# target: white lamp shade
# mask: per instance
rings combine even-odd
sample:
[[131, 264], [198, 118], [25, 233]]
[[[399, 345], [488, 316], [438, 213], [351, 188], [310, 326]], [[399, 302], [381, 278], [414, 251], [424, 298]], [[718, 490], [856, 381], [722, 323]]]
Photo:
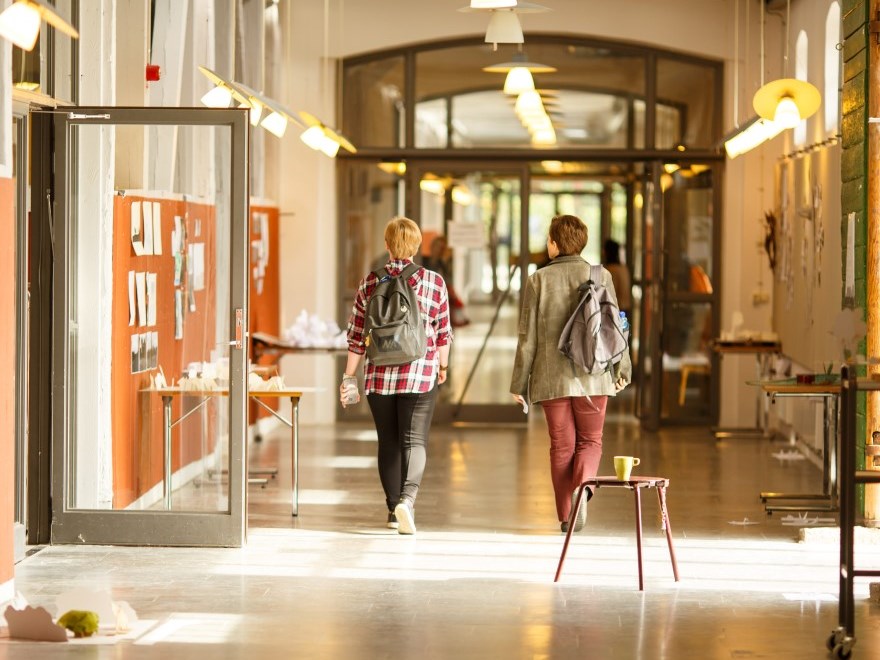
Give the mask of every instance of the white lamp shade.
[[308, 146], [313, 149], [318, 150], [322, 148], [325, 139], [325, 134], [320, 126], [315, 125], [310, 127], [300, 135], [300, 139]]
[[227, 108], [232, 100], [232, 94], [230, 90], [224, 86], [220, 85], [215, 87], [208, 92], [201, 98], [201, 102], [206, 106], [216, 108]]
[[23, 2], [15, 2], [0, 14], [0, 36], [4, 37], [23, 50], [30, 51], [34, 48], [39, 33], [41, 18], [39, 11], [33, 6]]
[[799, 110], [794, 100], [787, 96], [780, 99], [777, 105], [773, 121], [784, 129], [796, 127], [800, 123], [801, 119]]
[[475, 9], [486, 9], [509, 8], [517, 5], [517, 0], [470, 0], [470, 8]]
[[493, 10], [485, 37], [485, 43], [491, 43], [497, 46], [498, 43], [515, 44], [520, 44], [524, 42], [524, 37], [518, 16], [512, 10]]
[[273, 111], [259, 122], [261, 126], [274, 135], [279, 138], [283, 137], [288, 123], [286, 117], [278, 113]]
[[784, 130], [783, 127], [772, 121], [762, 118], [758, 119], [727, 139], [724, 144], [726, 152], [729, 158], [734, 158], [755, 148], [764, 142], [775, 137]]
[[516, 95], [526, 91], [535, 91], [534, 79], [531, 73], [527, 68], [521, 67], [515, 67], [509, 71], [506, 77], [503, 90], [505, 94]]
[[251, 126], [257, 126], [260, 122], [262, 115], [263, 108], [260, 104], [252, 100], [249, 104], [242, 103], [237, 107], [242, 108], [249, 108], [249, 118]]
[[542, 99], [537, 91], [533, 90], [521, 93], [517, 98], [515, 105], [515, 113], [521, 117], [528, 114], [541, 113], [545, 113]]
[[326, 155], [331, 158], [335, 158], [337, 154], [340, 147], [339, 143], [329, 137], [325, 136], [323, 141], [319, 149], [322, 152]]
[[552, 129], [536, 131], [532, 136], [532, 143], [536, 145], [556, 145], [556, 136], [555, 131]]

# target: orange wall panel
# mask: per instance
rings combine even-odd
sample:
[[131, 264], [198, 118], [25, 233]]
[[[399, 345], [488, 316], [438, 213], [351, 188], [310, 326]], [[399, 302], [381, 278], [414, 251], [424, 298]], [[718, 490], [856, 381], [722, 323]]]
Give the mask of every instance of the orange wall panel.
[[15, 427], [15, 287], [15, 249], [14, 180], [0, 177], [0, 372], [4, 377], [0, 382], [0, 585], [12, 579], [14, 567], [13, 546], [14, 499]]
[[[131, 336], [148, 332], [158, 332], [158, 361], [168, 382], [178, 381], [189, 362], [209, 361], [216, 346], [216, 263], [215, 211], [214, 206], [183, 201], [126, 195], [115, 197], [114, 209], [115, 226], [125, 231], [118, 231], [114, 247], [113, 274], [114, 278], [112, 392], [113, 474], [114, 508], [124, 508], [163, 480], [164, 459], [163, 414], [161, 398], [157, 394], [142, 391], [150, 386], [150, 376], [158, 374], [158, 368], [131, 374]], [[175, 339], [175, 290], [186, 290], [191, 286], [184, 267], [180, 286], [174, 284], [175, 261], [170, 247], [175, 215], [183, 218], [187, 243], [204, 242], [204, 289], [193, 292], [197, 311], [184, 314], [183, 339]], [[161, 206], [163, 255], [135, 256], [129, 235], [131, 208], [134, 202], [148, 203], [157, 202]], [[128, 271], [157, 273], [157, 316], [155, 326], [129, 326]], [[199, 459], [202, 453], [202, 415], [195, 414], [172, 430], [172, 471]], [[173, 418], [178, 419], [192, 402], [175, 396], [172, 406]], [[213, 427], [214, 406], [207, 406], [207, 430]], [[207, 452], [213, 450], [213, 438], [205, 431]]]

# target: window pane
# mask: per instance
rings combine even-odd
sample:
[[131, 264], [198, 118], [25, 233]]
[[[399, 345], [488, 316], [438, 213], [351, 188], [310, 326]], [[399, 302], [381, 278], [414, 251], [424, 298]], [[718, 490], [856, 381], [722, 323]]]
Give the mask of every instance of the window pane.
[[358, 147], [400, 147], [404, 146], [405, 124], [404, 89], [404, 57], [393, 57], [376, 61], [348, 66], [344, 72], [343, 130]]
[[669, 238], [668, 282], [667, 286], [669, 291], [712, 294], [714, 276], [712, 259], [713, 229], [713, 203], [712, 172], [699, 164], [683, 167], [674, 173], [664, 175], [665, 189], [663, 202], [665, 209], [666, 225]]
[[[634, 124], [630, 115], [634, 99], [643, 98], [645, 87], [644, 59], [641, 55], [615, 52], [610, 49], [578, 44], [556, 43], [537, 43], [529, 46], [528, 60], [556, 67], [556, 73], [536, 73], [533, 77], [541, 98], [539, 106], [552, 128], [551, 137], [538, 137], [534, 122], [528, 122], [516, 107], [517, 96], [502, 93], [506, 73], [485, 73], [482, 68], [500, 63], [509, 57], [493, 51], [490, 46], [482, 44], [445, 48], [416, 53], [416, 86], [417, 120], [420, 124], [415, 146], [432, 146], [438, 135], [444, 135], [446, 130], [444, 113], [438, 109], [448, 103], [451, 108], [450, 127], [452, 146], [459, 148], [530, 147], [626, 148], [630, 144], [643, 144], [643, 137], [631, 136]], [[435, 120], [429, 131], [423, 131], [422, 122], [428, 118]]]
[[720, 141], [719, 112], [714, 96], [717, 68], [711, 65], [659, 58], [657, 64], [657, 87], [656, 148], [661, 149], [671, 149], [682, 143], [687, 148], [711, 148]]

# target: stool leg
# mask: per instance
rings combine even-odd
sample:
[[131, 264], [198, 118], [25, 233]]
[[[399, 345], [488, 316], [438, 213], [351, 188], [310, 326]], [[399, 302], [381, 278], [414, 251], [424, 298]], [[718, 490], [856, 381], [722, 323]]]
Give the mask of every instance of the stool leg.
[[639, 586], [640, 591], [644, 591], [643, 582], [642, 540], [642, 520], [641, 511], [640, 488], [636, 486], [633, 488], [635, 496], [636, 524], [636, 534], [637, 546], [638, 564]]
[[665, 487], [658, 487], [657, 490], [663, 524], [666, 531], [666, 535], [675, 581], [679, 582], [679, 576], [672, 538], [665, 495]]
[[554, 580], [554, 582], [558, 582], [560, 577], [572, 534], [574, 530], [573, 520], [575, 521], [585, 495], [586, 486], [582, 485], [578, 489], [578, 493], [575, 504], [569, 518], [569, 524]]

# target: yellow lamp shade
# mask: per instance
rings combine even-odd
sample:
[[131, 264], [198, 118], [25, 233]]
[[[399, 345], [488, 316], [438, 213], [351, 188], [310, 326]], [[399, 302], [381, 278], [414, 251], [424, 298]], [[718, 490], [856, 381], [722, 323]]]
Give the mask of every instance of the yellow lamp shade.
[[784, 78], [768, 82], [756, 92], [753, 99], [753, 106], [759, 116], [772, 121], [776, 120], [778, 106], [783, 102], [782, 117], [789, 121], [793, 121], [793, 112], [796, 107], [799, 119], [787, 127], [795, 126], [798, 122], [811, 116], [817, 111], [821, 104], [821, 95], [817, 88], [808, 82], [801, 80], [789, 78]]

